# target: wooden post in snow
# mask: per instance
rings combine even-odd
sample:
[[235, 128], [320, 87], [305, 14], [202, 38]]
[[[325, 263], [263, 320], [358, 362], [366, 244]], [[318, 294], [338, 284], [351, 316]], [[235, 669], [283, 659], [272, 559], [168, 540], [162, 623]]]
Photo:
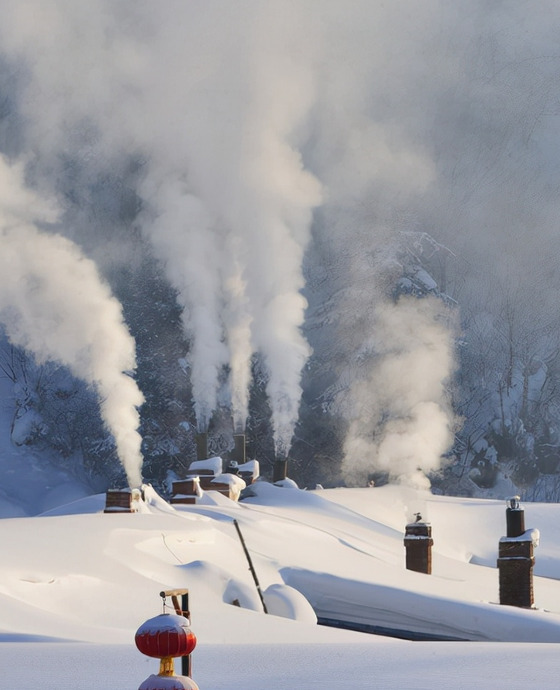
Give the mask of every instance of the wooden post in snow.
[[239, 526], [237, 520], [233, 519], [233, 523], [235, 527], [248, 562], [250, 572], [251, 572], [263, 609], [264, 613], [267, 614], [268, 612], [260, 586], [260, 584], [249, 553], [247, 548]]

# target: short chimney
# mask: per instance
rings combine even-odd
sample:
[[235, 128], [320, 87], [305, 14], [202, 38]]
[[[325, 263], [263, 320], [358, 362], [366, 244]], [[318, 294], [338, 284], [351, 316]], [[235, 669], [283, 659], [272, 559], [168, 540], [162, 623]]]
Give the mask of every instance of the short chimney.
[[431, 574], [432, 570], [432, 548], [433, 544], [431, 523], [423, 522], [420, 513], [417, 513], [415, 522], [407, 524], [405, 530], [404, 544], [406, 555], [406, 569], [427, 574]]
[[232, 455], [232, 459], [239, 465], [245, 464], [246, 460], [246, 439], [245, 434], [241, 433], [237, 434], [234, 434], [234, 447]]
[[525, 530], [524, 517], [524, 512], [519, 503], [519, 495], [507, 500], [506, 517], [507, 536], [501, 538], [499, 544], [499, 553], [497, 561], [499, 572], [499, 584], [500, 604], [528, 608], [532, 608], [534, 604], [533, 577], [534, 560], [534, 548], [538, 541], [538, 530]]
[[208, 459], [208, 432], [199, 432], [196, 437], [197, 461]]
[[275, 460], [273, 468], [273, 483], [274, 483], [287, 479], [287, 471], [288, 459], [283, 460]]
[[138, 511], [138, 505], [140, 498], [140, 491], [136, 489], [135, 490], [125, 489], [109, 489], [106, 493], [106, 501], [104, 513], [130, 513]]
[[518, 537], [524, 534], [525, 530], [524, 511], [519, 502], [519, 497], [515, 496], [507, 500], [506, 517], [506, 537], [511, 538]]

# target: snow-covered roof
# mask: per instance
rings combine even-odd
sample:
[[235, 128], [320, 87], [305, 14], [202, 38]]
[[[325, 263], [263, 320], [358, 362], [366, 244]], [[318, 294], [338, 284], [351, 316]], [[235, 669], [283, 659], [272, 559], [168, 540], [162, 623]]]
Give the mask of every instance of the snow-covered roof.
[[255, 480], [260, 474], [260, 466], [258, 460], [250, 460], [240, 465], [239, 466], [239, 472], [250, 472]]
[[231, 486], [240, 485], [244, 488], [246, 485], [245, 481], [240, 477], [236, 475], [229, 473], [220, 473], [213, 478], [211, 483], [221, 483], [228, 484]]
[[219, 474], [222, 472], [223, 462], [221, 456], [215, 456], [207, 459], [194, 461], [190, 464], [189, 469], [189, 473], [195, 473], [199, 470], [212, 470], [215, 474]]

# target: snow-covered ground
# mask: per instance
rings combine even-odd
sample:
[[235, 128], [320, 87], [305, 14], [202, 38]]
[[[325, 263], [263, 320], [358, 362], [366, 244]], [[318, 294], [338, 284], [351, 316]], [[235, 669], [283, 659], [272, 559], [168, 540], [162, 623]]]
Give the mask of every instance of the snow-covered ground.
[[[535, 611], [498, 605], [497, 543], [505, 531], [505, 502], [435, 496], [401, 487], [305, 491], [257, 482], [254, 497], [237, 504], [215, 492], [206, 492], [197, 506], [171, 507], [149, 488], [140, 514], [103, 514], [104, 494], [81, 499], [37, 516], [0, 519], [0, 646], [1, 688], [135, 688], [157, 668], [157, 661], [142, 656], [133, 645], [137, 626], [162, 611], [161, 589], [189, 587], [193, 629], [199, 640], [193, 656], [193, 677], [202, 690], [233, 688], [253, 690], [275, 687], [322, 688], [332, 685], [353, 688], [526, 688], [557, 688], [560, 665], [560, 557], [557, 534], [560, 506], [552, 504], [525, 504], [526, 526], [540, 529], [541, 542], [536, 552]], [[418, 574], [404, 569], [403, 529], [417, 511], [432, 524], [434, 540], [433, 575]], [[409, 641], [317, 626], [315, 615], [434, 636], [469, 640], [448, 642]], [[238, 520], [271, 613], [265, 615], [232, 520]]]

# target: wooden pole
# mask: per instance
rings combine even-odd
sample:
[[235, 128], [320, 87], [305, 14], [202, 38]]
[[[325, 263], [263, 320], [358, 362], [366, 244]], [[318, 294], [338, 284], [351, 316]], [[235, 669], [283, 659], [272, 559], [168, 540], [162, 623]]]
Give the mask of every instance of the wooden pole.
[[[182, 675], [189, 677], [192, 677], [192, 656], [190, 653], [189, 655], [182, 657]], [[190, 624], [191, 618], [189, 607], [189, 593], [187, 589], [182, 595], [181, 602], [182, 611], [182, 615], [188, 618]]]
[[[171, 597], [175, 612], [185, 617], [191, 622], [191, 616], [189, 608], [189, 589], [176, 589], [174, 590], [168, 590], [160, 592], [160, 596], [164, 599], [167, 597]], [[181, 657], [182, 671], [183, 676], [191, 677], [192, 667], [192, 655], [189, 655]], [[179, 604], [178, 597], [181, 596], [181, 603]]]
[[260, 584], [249, 553], [247, 548], [238, 523], [234, 518], [233, 523], [236, 529], [247, 560], [248, 561], [249, 569], [251, 573], [260, 598], [264, 613], [268, 614], [267, 608], [264, 599], [260, 586]]

